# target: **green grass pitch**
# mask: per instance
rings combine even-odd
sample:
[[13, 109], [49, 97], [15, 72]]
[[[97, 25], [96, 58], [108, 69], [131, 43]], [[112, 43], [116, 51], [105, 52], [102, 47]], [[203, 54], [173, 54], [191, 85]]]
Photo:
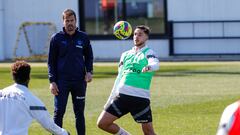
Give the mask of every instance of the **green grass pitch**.
[[[153, 123], [155, 130], [158, 135], [211, 135], [216, 134], [218, 123], [223, 109], [229, 104], [239, 99], [240, 95], [240, 90], [239, 86], [240, 80], [240, 62], [162, 62], [160, 65], [160, 69], [155, 75], [152, 81], [151, 92], [151, 102], [153, 117]], [[86, 121], [86, 127], [87, 135], [106, 135], [106, 133], [97, 128], [96, 124], [97, 118], [101, 111], [109, 95], [117, 73], [117, 63], [107, 64], [109, 63], [94, 63], [94, 77], [92, 82], [88, 84], [85, 113]], [[53, 97], [49, 90], [49, 86], [46, 63], [31, 63], [32, 67], [31, 81], [29, 87], [33, 93], [42, 99], [51, 115], [53, 114]], [[122, 118], [116, 121], [121, 126], [134, 135], [142, 135], [140, 124], [136, 124], [129, 114]], [[76, 134], [75, 127], [75, 121], [74, 114], [72, 110], [72, 102], [69, 100], [66, 113], [64, 119], [64, 123], [63, 127], [70, 131], [74, 135]], [[1, 89], [13, 83], [10, 72], [10, 64], [0, 64], [0, 89]], [[34, 121], [29, 130], [29, 135], [51, 135], [46, 131], [37, 123]]]

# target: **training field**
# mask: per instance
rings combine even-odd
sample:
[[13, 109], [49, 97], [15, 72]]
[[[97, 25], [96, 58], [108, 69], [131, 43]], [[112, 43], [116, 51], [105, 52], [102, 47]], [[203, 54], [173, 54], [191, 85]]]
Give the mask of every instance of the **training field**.
[[[240, 97], [240, 62], [172, 62], [170, 63], [164, 62], [160, 64], [161, 68], [155, 75], [152, 82], [151, 91], [151, 102], [153, 117], [153, 122], [155, 130], [158, 135], [212, 135], [216, 134], [218, 123], [222, 112], [225, 106], [239, 99]], [[93, 81], [88, 86], [86, 100], [86, 106], [85, 110], [87, 135], [106, 135], [106, 133], [97, 128], [96, 123], [97, 119], [110, 92], [116, 76], [117, 74], [117, 63], [94, 63], [94, 76]], [[53, 97], [49, 91], [49, 87], [46, 64], [32, 63], [32, 72], [30, 86], [29, 86], [33, 93], [42, 99], [50, 113], [53, 114]], [[129, 114], [116, 122], [134, 135], [142, 135], [141, 129], [140, 125], [136, 124]], [[64, 128], [70, 131], [72, 135], [75, 135], [75, 123], [74, 114], [72, 110], [72, 103], [70, 99], [69, 101], [64, 120]], [[10, 65], [6, 64], [0, 64], [0, 89], [4, 88], [12, 83], [10, 72]], [[30, 128], [29, 133], [31, 135], [49, 135], [38, 123], [34, 122]], [[17, 111], [15, 115], [21, 115]]]

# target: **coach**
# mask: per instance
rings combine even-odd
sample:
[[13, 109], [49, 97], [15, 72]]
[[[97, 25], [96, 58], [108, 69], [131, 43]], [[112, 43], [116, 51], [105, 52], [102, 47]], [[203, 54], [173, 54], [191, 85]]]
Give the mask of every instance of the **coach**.
[[54, 122], [61, 127], [66, 108], [69, 92], [72, 96], [73, 109], [75, 114], [77, 134], [80, 135], [85, 135], [85, 120], [84, 116], [85, 100], [87, 82], [91, 82], [92, 78], [93, 64], [93, 57], [92, 48], [88, 36], [83, 32], [79, 31], [76, 25], [76, 15], [74, 11], [70, 9], [63, 10], [63, 30], [57, 33], [51, 38], [49, 51], [48, 64], [48, 72], [50, 84], [50, 88], [51, 92], [54, 96], [54, 108], [55, 106], [54, 115]]

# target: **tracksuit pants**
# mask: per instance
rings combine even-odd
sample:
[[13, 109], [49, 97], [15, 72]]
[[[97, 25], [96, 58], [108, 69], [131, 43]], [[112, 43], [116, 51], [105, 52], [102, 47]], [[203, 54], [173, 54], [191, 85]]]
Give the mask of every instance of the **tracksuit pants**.
[[73, 108], [75, 115], [75, 124], [77, 132], [78, 135], [85, 135], [85, 121], [84, 112], [85, 104], [86, 86], [87, 88], [86, 83], [84, 80], [80, 81], [71, 81], [59, 80], [57, 83], [59, 91], [58, 95], [54, 97], [54, 108], [55, 106], [54, 113], [54, 121], [58, 126], [62, 127], [64, 114], [65, 114], [67, 104], [69, 93], [71, 93], [72, 98]]

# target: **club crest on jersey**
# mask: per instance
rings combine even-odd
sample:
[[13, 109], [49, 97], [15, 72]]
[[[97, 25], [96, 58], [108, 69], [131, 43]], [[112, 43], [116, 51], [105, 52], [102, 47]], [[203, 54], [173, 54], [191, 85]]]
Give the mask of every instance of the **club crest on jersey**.
[[79, 48], [83, 48], [82, 44], [83, 46], [83, 42], [79, 40], [78, 42], [77, 40], [77, 44], [76, 47]]

